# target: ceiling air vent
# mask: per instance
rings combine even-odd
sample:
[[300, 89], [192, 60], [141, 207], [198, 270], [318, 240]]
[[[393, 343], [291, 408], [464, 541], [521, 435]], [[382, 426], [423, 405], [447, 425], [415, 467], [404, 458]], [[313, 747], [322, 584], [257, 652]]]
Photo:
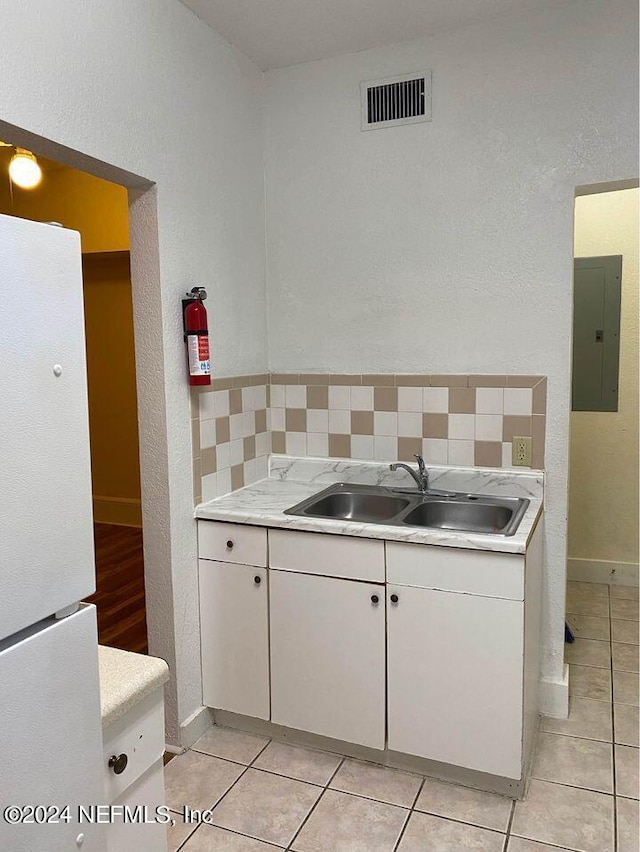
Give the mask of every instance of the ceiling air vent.
[[379, 80], [361, 82], [361, 102], [362, 130], [369, 130], [431, 120], [431, 70], [400, 75]]

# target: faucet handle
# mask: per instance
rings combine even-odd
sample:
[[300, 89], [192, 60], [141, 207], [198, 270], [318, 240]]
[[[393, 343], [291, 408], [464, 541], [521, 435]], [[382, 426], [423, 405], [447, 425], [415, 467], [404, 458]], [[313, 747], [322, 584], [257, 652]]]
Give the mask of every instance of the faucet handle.
[[426, 469], [426, 466], [423, 457], [419, 454], [413, 454], [416, 459], [418, 466], [419, 471], [422, 475]]

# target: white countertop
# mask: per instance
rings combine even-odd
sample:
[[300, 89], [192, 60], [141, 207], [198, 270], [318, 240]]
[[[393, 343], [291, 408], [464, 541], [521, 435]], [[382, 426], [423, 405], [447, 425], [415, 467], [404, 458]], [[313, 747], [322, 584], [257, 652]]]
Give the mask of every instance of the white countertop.
[[129, 711], [147, 696], [163, 685], [169, 678], [169, 668], [164, 660], [154, 657], [99, 645], [99, 671], [101, 702], [102, 728], [106, 728]]
[[515, 553], [524, 553], [543, 505], [543, 490], [544, 474], [540, 471], [518, 471], [507, 469], [429, 467], [431, 488], [506, 497], [526, 497], [531, 502], [514, 536], [506, 536], [400, 526], [285, 515], [284, 510], [338, 482], [408, 487], [413, 484], [407, 473], [401, 470], [391, 473], [387, 464], [346, 460], [302, 458], [273, 455], [270, 459], [269, 477], [239, 490], [196, 507], [195, 518], [334, 534], [481, 550]]

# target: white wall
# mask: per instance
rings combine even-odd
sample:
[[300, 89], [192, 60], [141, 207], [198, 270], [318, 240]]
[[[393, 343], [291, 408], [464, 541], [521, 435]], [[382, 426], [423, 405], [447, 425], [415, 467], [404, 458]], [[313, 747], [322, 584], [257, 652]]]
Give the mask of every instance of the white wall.
[[[554, 684], [562, 678], [566, 548], [567, 481], [574, 186], [637, 176], [637, 16], [635, 0], [581, 0], [532, 14], [505, 16], [409, 43], [267, 72], [267, 220], [270, 366], [274, 371], [497, 373], [545, 374], [549, 377], [547, 444], [547, 554], [543, 676]], [[426, 68], [433, 69], [433, 123], [360, 132], [359, 81]]]
[[[201, 706], [195, 526], [193, 521], [189, 399], [186, 385], [179, 301], [182, 291], [196, 284], [207, 286], [215, 372], [220, 375], [264, 372], [266, 365], [264, 254], [264, 192], [262, 146], [262, 74], [176, 0], [111, 0], [104, 2], [18, 0], [0, 5], [0, 30], [5, 36], [0, 57], [0, 138], [10, 142], [8, 123], [131, 173], [125, 180], [141, 183], [134, 176], [156, 182], [158, 189], [136, 200], [131, 215], [147, 228], [132, 234], [132, 262], [137, 309], [138, 363], [143, 362], [144, 379], [137, 390], [149, 427], [141, 436], [146, 563], [150, 612], [151, 652], [167, 657], [175, 677], [167, 694], [168, 734], [175, 743], [179, 725]], [[45, 153], [61, 159], [63, 153], [48, 147]], [[156, 241], [159, 248], [159, 267], [153, 258]], [[158, 233], [153, 229], [156, 196]], [[71, 164], [86, 166], [81, 157]]]
[[607, 563], [608, 570], [626, 571], [630, 577], [638, 575], [638, 471], [639, 467], [638, 426], [638, 364], [639, 196], [638, 188], [584, 196], [576, 199], [575, 228], [575, 257], [622, 255], [622, 270], [618, 412], [574, 411], [571, 415], [571, 437], [568, 553], [570, 560], [591, 560]]

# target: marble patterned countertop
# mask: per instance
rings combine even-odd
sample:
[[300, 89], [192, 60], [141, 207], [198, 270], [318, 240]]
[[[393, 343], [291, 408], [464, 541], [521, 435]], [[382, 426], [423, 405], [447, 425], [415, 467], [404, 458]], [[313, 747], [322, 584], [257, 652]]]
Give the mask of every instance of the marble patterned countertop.
[[163, 685], [169, 678], [169, 669], [167, 663], [159, 658], [99, 645], [99, 671], [102, 724], [103, 730], [123, 716], [147, 696]]
[[285, 515], [283, 511], [337, 482], [410, 488], [412, 481], [405, 471], [390, 472], [388, 464], [347, 460], [302, 458], [279, 455], [271, 455], [268, 478], [196, 507], [195, 518], [272, 527], [479, 550], [515, 553], [524, 553], [543, 505], [544, 474], [540, 471], [429, 466], [430, 484], [432, 488], [501, 497], [525, 497], [531, 501], [515, 535], [507, 536], [421, 528]]

